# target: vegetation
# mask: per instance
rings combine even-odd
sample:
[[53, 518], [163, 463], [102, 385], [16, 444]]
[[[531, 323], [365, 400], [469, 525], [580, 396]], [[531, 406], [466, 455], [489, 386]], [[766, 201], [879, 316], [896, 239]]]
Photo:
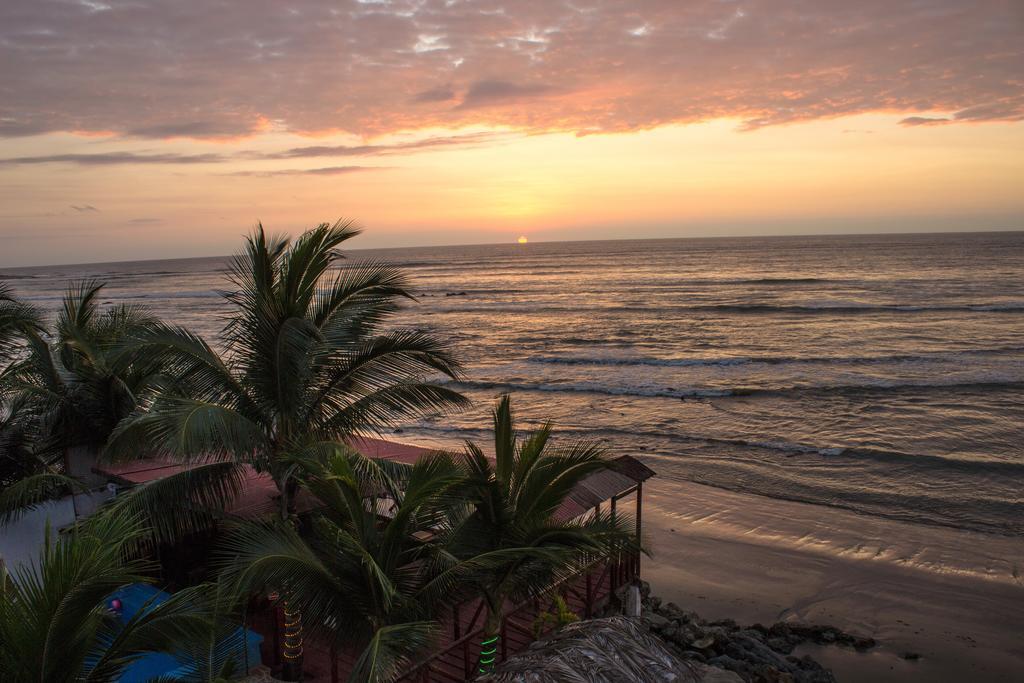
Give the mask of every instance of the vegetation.
[[473, 568], [465, 577], [483, 597], [487, 608], [480, 662], [482, 671], [488, 671], [494, 660], [489, 651], [497, 649], [500, 628], [507, 606], [535, 596], [554, 584], [571, 577], [596, 560], [638, 550], [637, 541], [623, 519], [596, 513], [588, 517], [566, 520], [559, 514], [571, 491], [585, 478], [607, 467], [601, 447], [589, 442], [572, 442], [555, 448], [550, 445], [552, 427], [550, 423], [520, 440], [516, 432], [510, 397], [501, 396], [493, 412], [495, 460], [490, 460], [476, 444], [468, 444], [463, 458], [464, 476], [462, 491], [468, 504], [460, 515], [452, 514], [446, 522], [448, 540], [444, 551], [453, 563], [464, 563]]
[[0, 671], [9, 683], [117, 680], [125, 668], [140, 657], [153, 652], [172, 652], [209, 629], [209, 615], [203, 611], [205, 586], [180, 591], [165, 602], [140, 611], [124, 623], [109, 610], [106, 598], [115, 590], [129, 584], [148, 581], [149, 563], [139, 558], [134, 545], [144, 536], [143, 526], [130, 518], [101, 515], [78, 526], [67, 536], [55, 541], [49, 533], [35, 565], [18, 569], [12, 576], [0, 570]]
[[[2, 371], [0, 422], [0, 477], [5, 485], [0, 495], [0, 524], [10, 523], [37, 505], [73, 491], [87, 490], [93, 464], [117, 426], [163, 390], [188, 391], [171, 358], [148, 354], [139, 342], [167, 328], [140, 306], [119, 305], [100, 310], [103, 283], [86, 281], [70, 284], [65, 294], [51, 334], [46, 331], [36, 310], [13, 299], [8, 292], [0, 292], [7, 300], [0, 303], [0, 321], [6, 321], [8, 332], [0, 335], [7, 342], [1, 354], [10, 362]], [[238, 469], [222, 463], [212, 463], [135, 492], [131, 501], [134, 513], [151, 513], [159, 508], [165, 514], [151, 518], [155, 531], [169, 539], [171, 524], [179, 532], [189, 520], [195, 525], [198, 510], [220, 505], [238, 490]]]
[[190, 459], [208, 458], [211, 453], [225, 453], [272, 475], [280, 491], [282, 517], [293, 511], [298, 486], [296, 462], [319, 459], [350, 435], [384, 430], [399, 420], [456, 409], [467, 403], [459, 393], [425, 379], [433, 373], [455, 378], [461, 370], [444, 342], [429, 333], [387, 326], [402, 299], [412, 298], [407, 281], [399, 269], [372, 261], [330, 273], [340, 256], [336, 248], [359, 232], [346, 223], [314, 227], [293, 243], [286, 238], [268, 238], [261, 226], [248, 238], [245, 251], [233, 260], [229, 274], [234, 289], [225, 295], [233, 308], [223, 334], [224, 356], [218, 354], [204, 341], [182, 329], [166, 328], [140, 339], [137, 348], [152, 357], [168, 359], [178, 367], [189, 392], [169, 391], [158, 396], [154, 403], [117, 427], [109, 452], [117, 457], [143, 443], [152, 449]]
[[275, 521], [246, 524], [227, 537], [223, 550], [227, 562], [223, 576], [246, 591], [272, 589], [287, 595], [290, 609], [301, 612], [304, 624], [329, 625], [319, 633], [336, 649], [348, 648], [361, 654], [350, 681], [388, 681], [429, 642], [434, 629], [430, 618], [433, 605], [449, 586], [429, 571], [436, 544], [433, 530], [453, 503], [452, 494], [460, 476], [453, 460], [442, 454], [422, 459], [410, 467], [375, 461], [340, 447], [323, 462], [307, 463], [301, 481], [323, 506], [311, 517], [308, 534], [301, 534], [291, 525]]
[[[394, 316], [411, 293], [404, 274], [387, 264], [368, 262], [337, 270], [340, 245], [358, 233], [347, 224], [320, 225], [295, 240], [268, 238], [260, 226], [230, 266], [229, 314], [219, 350], [184, 328], [166, 324], [137, 306], [100, 307], [101, 283], [85, 282], [70, 286], [51, 333], [46, 332], [39, 313], [0, 287], [0, 476], [0, 525], [35, 505], [85, 485], [68, 470], [69, 453], [128, 459], [149, 453], [178, 457], [190, 467], [122, 494], [59, 541], [48, 536], [37, 564], [0, 577], [0, 670], [12, 680], [115, 680], [131, 662], [149, 652], [171, 652], [189, 663], [197, 680], [228, 678], [234, 673], [216, 646], [237, 629], [237, 608], [255, 594], [277, 593], [287, 608], [286, 654], [300, 654], [303, 631], [357, 657], [351, 681], [392, 681], [433, 641], [440, 601], [481, 596], [486, 608], [480, 670], [489, 670], [506, 607], [539, 595], [597, 560], [639, 550], [626, 518], [565, 515], [568, 496], [581, 481], [608, 466], [601, 450], [589, 442], [551, 444], [551, 424], [519, 438], [509, 397], [500, 397], [493, 411], [494, 459], [473, 443], [461, 453], [440, 452], [410, 465], [366, 458], [350, 448], [350, 436], [383, 432], [401, 420], [461, 408], [467, 400], [435, 379], [459, 377], [460, 367], [446, 344], [430, 333], [395, 326]], [[122, 623], [106, 609], [105, 598], [122, 585], [149, 581], [155, 566], [141, 559], [153, 540], [171, 542], [217, 521], [214, 513], [240, 494], [247, 466], [271, 475], [281, 495], [277, 516], [220, 526], [217, 583], [188, 589]], [[295, 515], [299, 491], [318, 504], [309, 515]], [[574, 616], [562, 602], [548, 621], [567, 624]]]
[[554, 607], [553, 611], [543, 611], [538, 615], [533, 624], [533, 633], [535, 638], [539, 639], [551, 627], [558, 629], [566, 625], [579, 621], [579, 616], [574, 612], [570, 610], [566, 601], [561, 595], [556, 595], [554, 599]]

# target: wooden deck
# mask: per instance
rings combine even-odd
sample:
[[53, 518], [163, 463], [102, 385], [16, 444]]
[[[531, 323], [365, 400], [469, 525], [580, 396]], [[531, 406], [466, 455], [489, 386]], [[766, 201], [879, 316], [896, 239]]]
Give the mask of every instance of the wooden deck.
[[[540, 612], [555, 612], [555, 598], [560, 594], [570, 609], [582, 619], [591, 617], [595, 607], [618, 587], [639, 576], [639, 557], [629, 557], [619, 563], [600, 562], [568, 581], [554, 587], [538, 598], [510, 607], [501, 627], [501, 637], [498, 644], [497, 663], [525, 649], [535, 640], [534, 624]], [[478, 657], [485, 613], [483, 601], [478, 599], [452, 607], [448, 616], [439, 620], [440, 637], [430, 656], [415, 663], [400, 680], [410, 683], [460, 683], [471, 680], [478, 672]], [[304, 647], [303, 668], [305, 681], [346, 682], [359, 653], [345, 652], [332, 653], [326, 645], [307, 639]], [[275, 610], [257, 610], [250, 627], [264, 635], [263, 661], [273, 669], [280, 665], [280, 620], [275, 630]], [[549, 625], [540, 635], [548, 633], [554, 627]]]

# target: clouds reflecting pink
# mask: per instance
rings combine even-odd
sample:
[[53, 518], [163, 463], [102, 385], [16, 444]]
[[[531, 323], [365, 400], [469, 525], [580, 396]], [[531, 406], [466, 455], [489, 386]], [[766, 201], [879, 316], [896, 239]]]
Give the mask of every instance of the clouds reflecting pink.
[[1024, 6], [1018, 0], [935, 0], [930, 2], [822, 0], [753, 2], [656, 0], [525, 0], [516, 2], [441, 0], [316, 1], [122, 2], [118, 0], [5, 0], [0, 10], [0, 135], [13, 136], [53, 131], [107, 131], [142, 137], [222, 138], [250, 134], [271, 124], [302, 132], [344, 131], [368, 136], [397, 130], [484, 123], [533, 130], [566, 130], [580, 133], [628, 130], [723, 117], [738, 118], [750, 127], [876, 111], [906, 113], [906, 124], [1024, 119]]

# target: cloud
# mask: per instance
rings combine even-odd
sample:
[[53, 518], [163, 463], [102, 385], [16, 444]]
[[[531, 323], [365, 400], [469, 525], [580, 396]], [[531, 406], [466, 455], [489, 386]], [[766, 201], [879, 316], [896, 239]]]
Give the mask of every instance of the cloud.
[[139, 218], [134, 218], [127, 221], [131, 224], [136, 225], [146, 225], [159, 224], [164, 222], [164, 220], [160, 218], [144, 217]]
[[124, 132], [129, 136], [147, 138], [206, 138], [229, 137], [236, 134], [237, 130], [225, 122], [211, 121], [193, 121], [189, 122], [172, 122], [131, 128]]
[[328, 176], [339, 175], [369, 171], [385, 170], [390, 167], [374, 166], [334, 166], [328, 167], [305, 169], [290, 169], [268, 170], [263, 171], [257, 170], [239, 171], [225, 174], [235, 176], [254, 177], [294, 176], [299, 175]]
[[664, 0], [551, 2], [546, 0], [456, 2], [319, 0], [285, 3], [226, 0], [217, 3], [33, 0], [4, 0], [0, 14], [0, 136], [23, 136], [53, 131], [108, 132], [137, 137], [217, 139], [250, 135], [268, 127], [300, 133], [346, 132], [366, 136], [429, 128], [485, 125], [585, 133], [630, 130], [720, 118], [738, 118], [748, 128], [871, 112], [900, 113], [912, 122], [948, 112], [954, 123], [1024, 120], [1024, 6], [1005, 0], [896, 0], [734, 0]]
[[923, 126], [940, 125], [950, 123], [952, 119], [944, 117], [943, 117], [910, 116], [899, 121], [899, 124], [905, 126]]
[[[510, 134], [482, 132], [448, 136], [439, 136], [386, 144], [360, 145], [331, 145], [296, 147], [277, 152], [258, 152], [244, 151], [222, 154], [206, 153], [202, 154], [154, 153], [125, 151], [82, 154], [63, 154], [4, 158], [0, 158], [0, 166], [15, 166], [54, 163], [66, 163], [84, 166], [103, 166], [141, 164], [167, 164], [172, 165], [195, 164], [212, 164], [235, 160], [278, 160], [322, 157], [383, 156], [446, 148], [462, 148], [509, 139]], [[352, 166], [343, 168], [365, 168]]]
[[352, 145], [308, 146], [288, 149], [281, 152], [261, 154], [256, 158], [269, 159], [288, 159], [314, 157], [375, 156], [398, 154], [452, 147], [464, 147], [499, 141], [508, 138], [508, 135], [497, 133], [471, 133], [462, 135], [431, 137], [413, 141], [371, 145]]
[[502, 105], [529, 99], [551, 93], [553, 89], [549, 86], [541, 84], [523, 84], [499, 80], [482, 80], [471, 84], [460, 106], [464, 108]]
[[99, 212], [99, 209], [91, 205], [85, 204], [87, 205], [72, 205], [69, 207], [78, 212], [82, 213], [95, 212]]
[[226, 160], [225, 155], [215, 154], [189, 154], [159, 153], [155, 154], [128, 152], [108, 152], [91, 154], [65, 154], [4, 158], [0, 158], [0, 166], [34, 165], [52, 163], [67, 163], [86, 166], [104, 166], [128, 164], [191, 164], [214, 163]]
[[455, 100], [456, 95], [454, 89], [449, 85], [443, 85], [416, 93], [412, 99], [415, 102], [423, 103], [444, 102]]

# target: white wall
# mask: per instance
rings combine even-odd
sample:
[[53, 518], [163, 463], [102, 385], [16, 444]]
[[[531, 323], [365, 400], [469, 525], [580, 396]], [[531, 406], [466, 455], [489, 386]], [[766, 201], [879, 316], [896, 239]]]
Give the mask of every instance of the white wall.
[[0, 558], [9, 570], [13, 571], [17, 568], [37, 560], [44, 540], [46, 524], [48, 519], [51, 529], [51, 539], [62, 528], [75, 521], [75, 509], [77, 505], [79, 516], [88, 516], [103, 502], [109, 499], [112, 494], [105, 489], [76, 495], [73, 500], [70, 496], [38, 506], [16, 521], [6, 526], [0, 528]]

